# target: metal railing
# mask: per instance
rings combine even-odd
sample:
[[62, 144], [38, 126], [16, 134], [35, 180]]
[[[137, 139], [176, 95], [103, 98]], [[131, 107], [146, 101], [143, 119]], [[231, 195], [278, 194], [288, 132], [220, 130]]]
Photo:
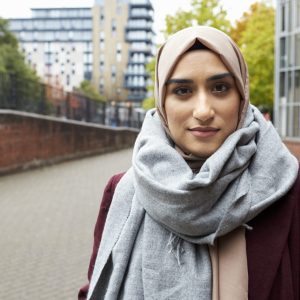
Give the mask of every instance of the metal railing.
[[125, 127], [140, 128], [144, 119], [145, 113], [142, 109], [132, 107], [130, 102], [125, 103], [117, 102], [103, 102], [91, 99], [78, 92], [66, 92], [61, 88], [41, 83], [37, 83], [32, 81], [22, 81], [15, 74], [0, 73], [0, 108], [37, 113], [38, 114], [47, 115], [65, 119], [89, 122], [116, 127]]

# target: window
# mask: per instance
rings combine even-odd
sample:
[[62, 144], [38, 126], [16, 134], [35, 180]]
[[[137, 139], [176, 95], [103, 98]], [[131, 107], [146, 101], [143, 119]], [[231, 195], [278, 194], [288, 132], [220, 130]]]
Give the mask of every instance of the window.
[[285, 26], [286, 20], [286, 15], [285, 17], [286, 7], [285, 3], [282, 3], [281, 6], [281, 30], [283, 33], [286, 29], [286, 24]]
[[88, 64], [92, 63], [92, 54], [90, 53], [84, 53], [84, 63], [87, 64], [88, 62]]
[[116, 81], [116, 67], [117, 66], [113, 65], [111, 67], [111, 72], [112, 82], [115, 83]]
[[105, 17], [104, 18], [104, 13], [102, 12], [101, 11], [100, 20], [101, 25], [104, 21]]
[[286, 38], [284, 37], [280, 39], [280, 67], [282, 68], [286, 67], [287, 58], [286, 47]]
[[118, 42], [116, 47], [117, 49], [117, 53], [121, 53], [122, 47], [122, 43]]
[[286, 73], [284, 72], [280, 72], [280, 88], [279, 93], [280, 95], [280, 99], [285, 98], [285, 83]]
[[104, 57], [104, 54], [100, 54], [100, 66], [103, 65], [104, 65], [104, 59], [105, 61]]
[[300, 66], [300, 35], [299, 33], [295, 35], [295, 66]]
[[102, 41], [100, 41], [100, 49], [103, 50], [105, 49], [105, 43]]
[[296, 1], [296, 27], [300, 27], [300, 1]]
[[122, 53], [122, 43], [118, 42], [116, 46], [116, 58], [117, 62], [121, 62], [122, 58], [121, 51]]
[[69, 31], [68, 34], [69, 41], [70, 39], [71, 41], [74, 37], [74, 32], [73, 31]]
[[295, 71], [295, 88], [294, 101], [300, 104], [300, 70], [296, 70], [298, 71]]
[[287, 98], [288, 102], [293, 102], [294, 91], [293, 86], [293, 73], [294, 72], [290, 71], [288, 73], [288, 100]]
[[113, 65], [111, 67], [112, 76], [115, 76], [116, 74], [116, 67], [117, 66]]
[[116, 34], [116, 29], [117, 31], [116, 24], [116, 19], [112, 18], [111, 25], [112, 35], [115, 36]]
[[92, 43], [90, 42], [86, 42], [85, 45], [85, 52], [91, 52], [92, 50]]
[[69, 73], [66, 77], [66, 85], [69, 86], [70, 84], [70, 77]]

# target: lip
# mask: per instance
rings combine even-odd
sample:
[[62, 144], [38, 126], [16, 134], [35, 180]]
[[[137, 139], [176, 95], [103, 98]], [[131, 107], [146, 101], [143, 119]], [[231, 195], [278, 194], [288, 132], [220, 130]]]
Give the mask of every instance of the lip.
[[189, 130], [194, 136], [199, 137], [205, 138], [207, 137], [211, 137], [217, 134], [220, 129], [212, 127], [192, 127], [194, 128], [190, 128]]

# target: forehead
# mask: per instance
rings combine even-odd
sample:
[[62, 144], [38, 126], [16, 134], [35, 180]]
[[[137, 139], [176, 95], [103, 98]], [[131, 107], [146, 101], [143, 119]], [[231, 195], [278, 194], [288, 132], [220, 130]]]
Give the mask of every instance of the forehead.
[[183, 54], [177, 62], [172, 72], [170, 77], [176, 76], [181, 74], [200, 73], [198, 74], [209, 73], [228, 72], [228, 70], [218, 55], [212, 51], [208, 50], [204, 50], [200, 49], [202, 50], [197, 50], [189, 51]]

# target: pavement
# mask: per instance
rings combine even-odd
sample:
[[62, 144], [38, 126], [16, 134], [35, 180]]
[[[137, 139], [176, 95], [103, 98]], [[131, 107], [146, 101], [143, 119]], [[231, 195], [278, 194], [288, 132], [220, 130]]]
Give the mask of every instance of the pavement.
[[114, 174], [127, 170], [130, 166], [132, 149], [68, 162], [52, 166], [7, 176], [0, 177], [0, 227], [1, 231], [0, 240], [0, 299], [17, 300], [68, 300], [77, 299], [78, 289], [87, 282], [87, 269], [92, 248], [93, 230], [97, 215], [103, 190], [109, 178]]

